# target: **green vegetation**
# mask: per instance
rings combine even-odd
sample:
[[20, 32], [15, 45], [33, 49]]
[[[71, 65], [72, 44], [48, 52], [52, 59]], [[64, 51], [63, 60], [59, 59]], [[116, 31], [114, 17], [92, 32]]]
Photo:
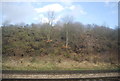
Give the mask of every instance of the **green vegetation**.
[[[2, 43], [3, 65], [3, 69], [22, 70], [71, 70], [92, 69], [114, 69], [119, 67], [118, 60], [118, 34], [119, 28], [113, 29], [104, 26], [92, 25], [84, 25], [78, 22], [68, 22], [66, 23], [58, 23], [53, 26], [49, 24], [46, 23], [42, 24], [34, 24], [22, 26], [18, 25], [6, 25], [2, 26]], [[51, 30], [50, 33], [48, 32], [49, 26]], [[47, 37], [49, 36], [50, 38]]]

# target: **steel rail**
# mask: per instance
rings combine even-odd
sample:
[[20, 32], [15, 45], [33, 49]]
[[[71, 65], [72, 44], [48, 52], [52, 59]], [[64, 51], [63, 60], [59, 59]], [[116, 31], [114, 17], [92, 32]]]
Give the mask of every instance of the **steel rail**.
[[2, 70], [2, 73], [7, 74], [87, 74], [94, 73], [92, 74], [99, 73], [117, 73], [118, 72], [119, 74], [120, 70], [55, 70], [43, 71], [31, 70], [33, 71], [29, 70]]
[[103, 77], [105, 78], [86, 78], [82, 79], [84, 78], [79, 78], [78, 80], [78, 78], [64, 79], [11, 79], [13, 80], [9, 79], [2, 79], [2, 81], [120, 81], [120, 78], [116, 77], [109, 77], [111, 78], [107, 77]]
[[79, 79], [83, 79], [92, 78], [90, 79], [95, 78], [112, 78], [112, 77], [116, 78], [120, 77], [120, 71], [118, 70], [84, 70], [68, 71], [60, 70], [62, 71], [58, 70], [60, 71], [56, 70], [48, 71], [25, 71], [21, 70], [23, 71], [17, 70], [2, 70], [2, 78], [5, 79], [74, 79], [72, 78]]

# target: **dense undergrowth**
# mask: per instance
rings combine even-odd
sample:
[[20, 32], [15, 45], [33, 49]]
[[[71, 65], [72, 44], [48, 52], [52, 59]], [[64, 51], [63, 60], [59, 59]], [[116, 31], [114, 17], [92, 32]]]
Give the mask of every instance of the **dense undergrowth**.
[[[109, 67], [113, 66], [117, 67], [118, 61], [118, 28], [114, 29], [109, 28], [104, 26], [92, 25], [84, 25], [80, 23], [71, 23], [67, 25], [67, 27], [63, 24], [64, 25], [55, 24], [57, 25], [51, 27], [47, 24], [35, 24], [23, 26], [15, 25], [2, 26], [2, 43], [3, 65], [3, 69], [13, 69], [17, 68], [21, 66], [23, 71], [24, 68], [29, 69], [38, 69], [38, 67], [41, 71], [44, 67], [46, 69], [44, 70], [51, 69], [73, 69], [90, 68], [90, 67], [95, 68], [102, 68], [102, 66]], [[16, 66], [15, 67], [15, 68], [12, 67]], [[48, 38], [49, 35], [49, 40]], [[91, 67], [94, 66], [96, 67]]]

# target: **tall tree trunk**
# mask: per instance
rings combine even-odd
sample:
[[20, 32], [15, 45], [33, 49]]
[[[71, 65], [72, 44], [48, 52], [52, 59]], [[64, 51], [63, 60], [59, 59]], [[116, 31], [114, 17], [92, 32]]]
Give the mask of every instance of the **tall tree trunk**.
[[50, 39], [50, 34], [51, 30], [50, 32], [50, 26], [48, 24], [47, 32], [48, 30], [47, 37], [47, 41], [51, 40]]
[[68, 31], [66, 31], [66, 47], [68, 47]]

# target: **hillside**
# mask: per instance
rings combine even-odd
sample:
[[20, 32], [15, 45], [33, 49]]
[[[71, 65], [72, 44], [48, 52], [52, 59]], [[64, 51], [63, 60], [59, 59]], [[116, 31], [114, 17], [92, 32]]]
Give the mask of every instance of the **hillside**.
[[3, 69], [7, 69], [28, 70], [40, 70], [69, 69], [73, 70], [74, 69], [111, 69], [118, 68], [118, 29], [112, 29], [104, 26], [92, 25], [84, 25], [80, 23], [71, 23], [69, 24], [65, 24], [61, 25], [57, 24], [55, 26], [51, 26], [48, 24], [37, 24], [27, 25], [23, 26], [15, 25], [2, 26], [2, 43], [3, 65]]

